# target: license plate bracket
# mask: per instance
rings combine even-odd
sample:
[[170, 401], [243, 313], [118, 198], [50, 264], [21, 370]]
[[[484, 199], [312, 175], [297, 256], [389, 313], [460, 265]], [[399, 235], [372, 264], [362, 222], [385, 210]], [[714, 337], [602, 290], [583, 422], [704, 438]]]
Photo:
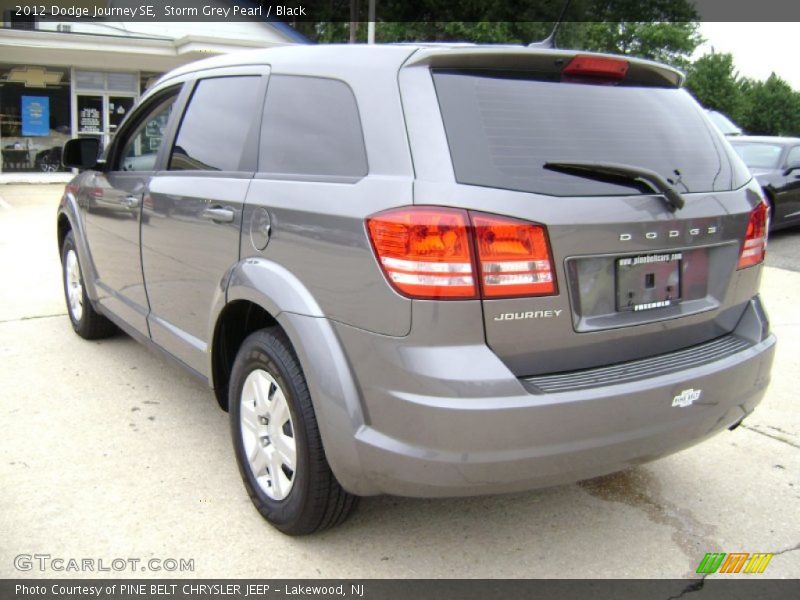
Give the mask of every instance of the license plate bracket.
[[654, 254], [620, 258], [616, 259], [616, 307], [619, 312], [650, 310], [669, 307], [679, 302], [681, 297], [681, 277], [683, 253]]

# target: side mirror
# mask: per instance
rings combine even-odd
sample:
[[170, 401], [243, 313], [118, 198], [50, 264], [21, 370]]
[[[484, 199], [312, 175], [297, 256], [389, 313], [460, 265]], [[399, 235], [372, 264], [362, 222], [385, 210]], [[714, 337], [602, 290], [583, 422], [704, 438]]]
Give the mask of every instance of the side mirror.
[[62, 163], [64, 167], [84, 170], [93, 168], [98, 165], [99, 141], [95, 138], [75, 138], [67, 141], [63, 147], [62, 156]]
[[791, 173], [796, 170], [800, 170], [800, 162], [795, 162], [797, 163], [791, 163], [787, 165], [785, 170], [784, 171], [783, 176], [787, 176]]

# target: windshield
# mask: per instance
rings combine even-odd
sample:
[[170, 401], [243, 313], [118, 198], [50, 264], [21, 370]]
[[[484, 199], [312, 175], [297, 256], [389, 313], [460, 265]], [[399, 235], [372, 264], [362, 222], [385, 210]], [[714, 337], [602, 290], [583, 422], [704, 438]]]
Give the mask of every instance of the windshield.
[[626, 195], [653, 191], [618, 181], [600, 181], [543, 168], [546, 162], [593, 161], [612, 162], [651, 170], [672, 181], [680, 192], [722, 191], [741, 186], [750, 178], [707, 121], [695, 101], [683, 89], [630, 86], [591, 85], [540, 80], [526, 74], [477, 71], [441, 71], [432, 71], [456, 178], [459, 183], [516, 190], [557, 196], [606, 195]]
[[707, 115], [712, 122], [724, 135], [742, 135], [742, 130], [727, 117], [723, 114], [716, 111], [708, 110]]
[[762, 143], [745, 143], [737, 141], [731, 144], [746, 165], [750, 168], [773, 169], [779, 168], [778, 167], [782, 149], [781, 145]]

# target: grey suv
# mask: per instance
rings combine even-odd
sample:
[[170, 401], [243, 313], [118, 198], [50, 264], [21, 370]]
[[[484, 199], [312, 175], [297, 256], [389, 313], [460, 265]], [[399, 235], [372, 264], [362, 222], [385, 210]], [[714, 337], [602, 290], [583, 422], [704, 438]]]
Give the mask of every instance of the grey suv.
[[761, 400], [769, 379], [775, 343], [757, 292], [767, 237], [768, 211], [757, 183], [682, 85], [682, 74], [666, 66], [636, 59], [519, 47], [398, 46], [288, 46], [210, 59], [172, 71], [147, 92], [98, 163], [95, 140], [74, 139], [64, 148], [64, 165], [85, 169], [68, 185], [58, 210], [58, 236], [69, 315], [76, 333], [89, 339], [108, 335], [118, 327], [206, 381], [230, 415], [234, 450], [245, 485], [257, 509], [282, 532], [302, 535], [340, 523], [363, 495], [447, 496], [500, 493], [580, 480], [656, 459], [738, 424]]

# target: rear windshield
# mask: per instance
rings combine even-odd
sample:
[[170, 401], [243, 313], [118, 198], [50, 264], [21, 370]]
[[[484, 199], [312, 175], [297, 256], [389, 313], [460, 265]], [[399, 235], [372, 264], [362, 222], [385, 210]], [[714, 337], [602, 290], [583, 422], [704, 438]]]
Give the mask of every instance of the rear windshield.
[[773, 169], [778, 168], [779, 161], [783, 148], [779, 145], [763, 143], [746, 143], [738, 142], [731, 142], [733, 147], [748, 167], [755, 168]]
[[433, 75], [457, 181], [464, 184], [510, 189], [557, 196], [618, 195], [652, 192], [646, 187], [625, 182], [591, 179], [543, 168], [545, 162], [594, 161], [620, 163], [652, 170], [673, 181], [680, 192], [698, 192], [730, 190], [744, 185], [750, 177], [710, 125], [694, 100], [682, 89], [646, 87], [593, 85], [538, 80], [517, 74], [438, 70]]

